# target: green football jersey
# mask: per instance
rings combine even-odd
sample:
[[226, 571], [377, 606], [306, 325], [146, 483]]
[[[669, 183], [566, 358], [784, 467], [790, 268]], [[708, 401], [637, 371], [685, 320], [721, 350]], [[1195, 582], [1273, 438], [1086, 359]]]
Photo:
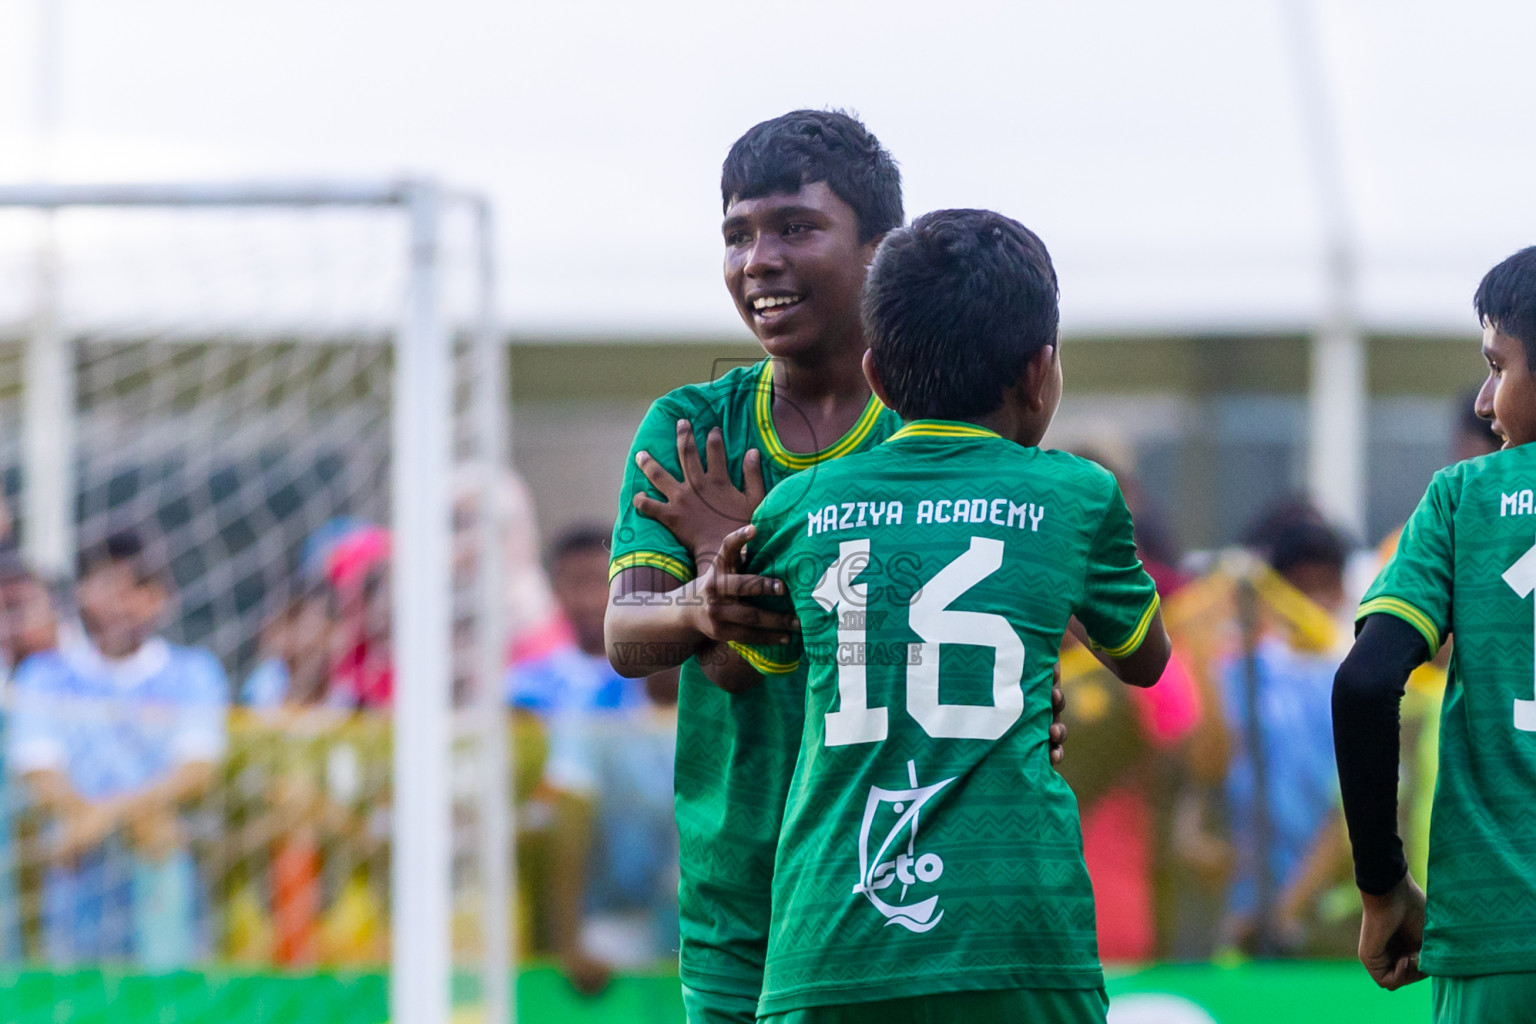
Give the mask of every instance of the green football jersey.
[[1071, 454], [1023, 447], [971, 424], [914, 420], [879, 447], [824, 467], [800, 494], [774, 492], [759, 509], [750, 570], [786, 579], [802, 634], [789, 648], [737, 646], [774, 692], [786, 687], [775, 674], [805, 665], [803, 739], [779, 837], [767, 971], [759, 1013], [963, 990], [1018, 988], [1096, 989], [1103, 984], [1075, 796], [1049, 763], [1050, 687], [1063, 633], [1074, 614], [1109, 653], [1122, 658], [1141, 645], [1158, 605], [1157, 589], [1136, 555], [1129, 512], [1111, 474]]
[[[757, 998], [761, 988], [769, 921], [773, 858], [783, 806], [799, 743], [802, 698], [785, 687], [731, 697], [710, 683], [692, 657], [681, 669], [675, 775], [675, 805], [680, 844], [681, 977], [691, 988]], [[754, 447], [761, 452], [765, 486], [789, 496], [798, 495], [826, 462], [881, 442], [901, 426], [900, 420], [873, 397], [849, 433], [811, 455], [791, 453], [781, 443], [773, 425], [771, 361], [732, 369], [712, 382], [681, 387], [656, 400], [639, 427], [627, 466], [612, 545], [611, 576], [631, 566], [654, 566], [686, 582], [695, 575], [691, 554], [665, 527], [633, 510], [632, 495], [643, 489], [659, 498], [634, 463], [634, 453], [644, 450], [680, 479], [675, 426], [681, 418], [692, 422], [702, 458], [708, 431], [720, 427], [733, 481], [740, 487], [744, 454]]]
[[1455, 635], [1440, 723], [1439, 770], [1431, 817], [1427, 882], [1428, 914], [1420, 965], [1430, 974], [1450, 976], [1534, 971], [1536, 962], [1536, 814], [1526, 808], [1536, 790], [1536, 617], [1531, 594], [1536, 587], [1536, 446], [1526, 445], [1459, 463], [1437, 473], [1403, 531], [1397, 551], [1366, 594], [1356, 618], [1386, 612], [1418, 628], [1433, 653], [1448, 636]]

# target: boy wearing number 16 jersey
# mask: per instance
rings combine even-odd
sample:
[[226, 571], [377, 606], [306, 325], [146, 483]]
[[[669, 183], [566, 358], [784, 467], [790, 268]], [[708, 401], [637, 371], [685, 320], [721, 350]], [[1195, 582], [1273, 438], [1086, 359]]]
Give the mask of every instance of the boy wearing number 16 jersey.
[[905, 1021], [1103, 1022], [1106, 1006], [1075, 798], [1048, 762], [1049, 687], [1062, 635], [1074, 618], [1109, 666], [1130, 684], [1152, 685], [1169, 656], [1155, 586], [1136, 557], [1129, 514], [1112, 475], [1089, 461], [1037, 447], [1061, 396], [1056, 277], [1040, 239], [1012, 220], [987, 211], [939, 211], [887, 236], [872, 265], [865, 290], [866, 376], [906, 425], [881, 446], [826, 466], [803, 488], [770, 492], [747, 528], [732, 533], [721, 562], [733, 570], [749, 538], [753, 549], [744, 570], [786, 581], [802, 634], [788, 645], [731, 644], [729, 656], [710, 659], [705, 672], [725, 689], [782, 685], [778, 679], [806, 663], [804, 732], [777, 848], [767, 966], [758, 1015], [776, 1024], [901, 1024]]
[[[1367, 593], [1357, 613], [1357, 642], [1336, 675], [1333, 698], [1335, 751], [1363, 909], [1359, 956], [1377, 983], [1389, 990], [1431, 975], [1436, 1024], [1527, 1022], [1536, 1014], [1536, 707], [1532, 596], [1536, 583], [1536, 356], [1536, 246], [1511, 256], [1487, 274], [1474, 296], [1489, 373], [1474, 406], [1504, 440], [1504, 450], [1457, 463], [1437, 473], [1403, 531], [1396, 553]], [[1408, 872], [1397, 830], [1398, 706], [1409, 673], [1454, 636], [1440, 726], [1439, 767], [1430, 833], [1426, 898]]]

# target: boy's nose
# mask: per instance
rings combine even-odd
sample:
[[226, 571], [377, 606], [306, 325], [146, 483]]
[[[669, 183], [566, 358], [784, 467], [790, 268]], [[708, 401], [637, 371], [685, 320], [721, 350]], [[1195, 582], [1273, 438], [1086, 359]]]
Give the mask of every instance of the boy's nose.
[[760, 237], [752, 246], [744, 269], [748, 278], [760, 278], [781, 272], [783, 268], [782, 250], [776, 237]]
[[1474, 412], [1480, 418], [1491, 422], [1495, 416], [1493, 397], [1495, 388], [1494, 379], [1490, 376], [1478, 391], [1474, 401]]

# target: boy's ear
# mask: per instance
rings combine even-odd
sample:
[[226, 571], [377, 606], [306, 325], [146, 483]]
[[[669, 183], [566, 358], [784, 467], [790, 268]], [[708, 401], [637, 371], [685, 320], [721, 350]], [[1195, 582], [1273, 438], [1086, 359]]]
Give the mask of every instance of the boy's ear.
[[891, 403], [879, 378], [873, 357], [872, 350], [866, 350], [863, 357], [862, 364], [863, 373], [874, 394], [886, 407], [891, 408]]
[[1044, 346], [1027, 362], [1023, 379], [1023, 396], [1027, 407], [1035, 412], [1045, 407], [1058, 346], [1053, 344]]

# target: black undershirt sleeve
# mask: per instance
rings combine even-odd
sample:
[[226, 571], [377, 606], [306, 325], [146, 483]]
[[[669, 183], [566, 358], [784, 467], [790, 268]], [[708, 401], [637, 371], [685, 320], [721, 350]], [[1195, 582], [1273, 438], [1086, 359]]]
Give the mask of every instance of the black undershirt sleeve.
[[1392, 889], [1408, 871], [1397, 822], [1400, 745], [1399, 707], [1410, 673], [1430, 655], [1423, 635], [1405, 621], [1390, 614], [1372, 614], [1364, 620], [1353, 647], [1336, 674], [1332, 696], [1334, 742], [1343, 806], [1353, 853], [1356, 882], [1362, 892], [1380, 895]]

